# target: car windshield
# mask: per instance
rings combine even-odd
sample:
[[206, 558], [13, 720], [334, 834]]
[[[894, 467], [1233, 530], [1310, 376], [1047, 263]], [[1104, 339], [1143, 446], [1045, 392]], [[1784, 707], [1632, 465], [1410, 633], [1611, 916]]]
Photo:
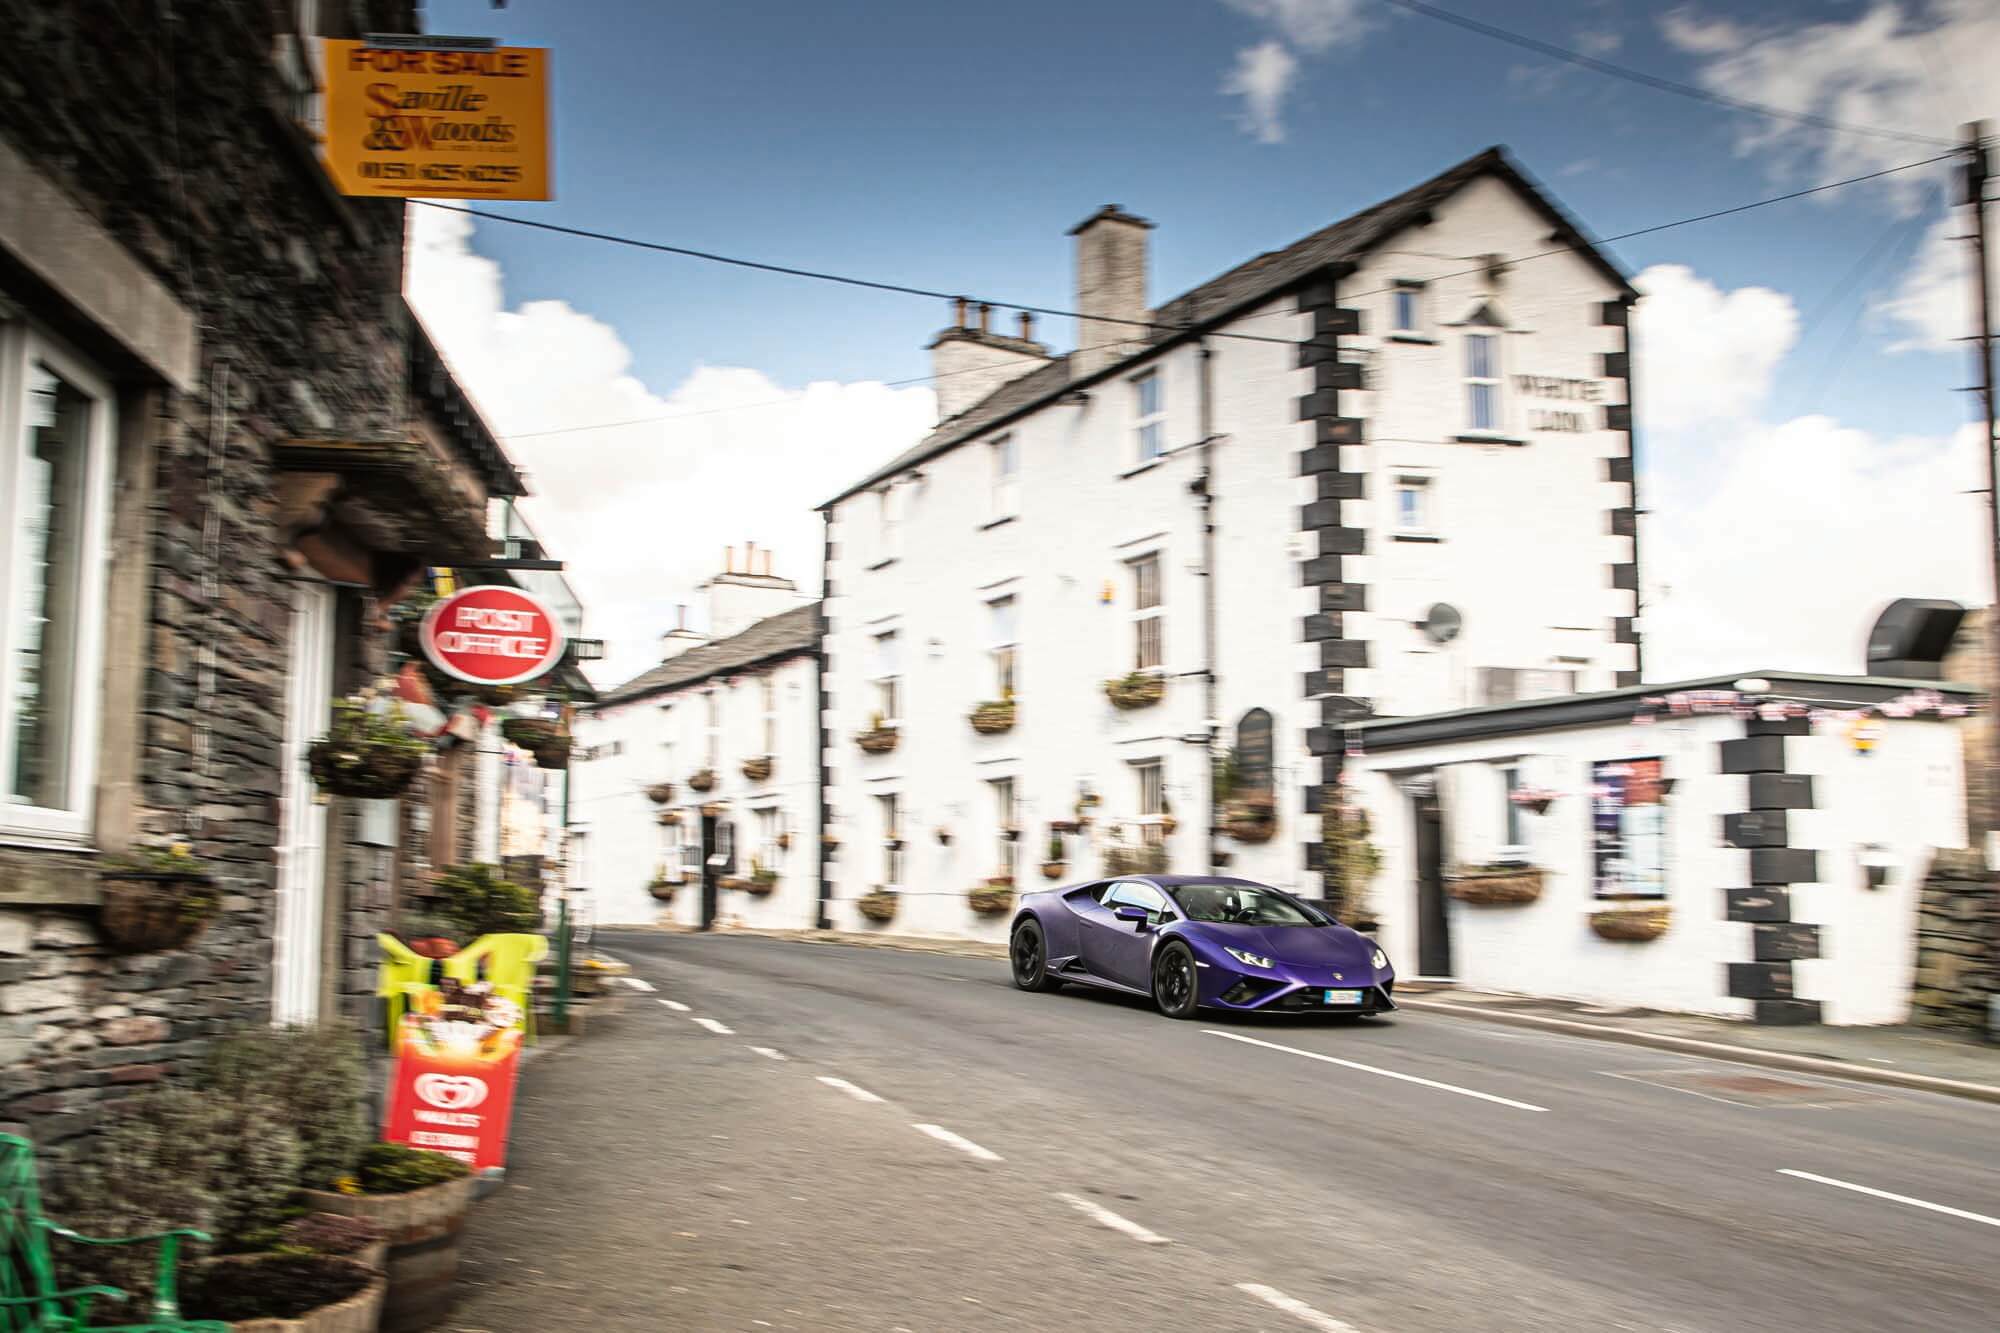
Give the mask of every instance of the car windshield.
[[1185, 883], [1172, 886], [1171, 893], [1192, 921], [1216, 924], [1244, 924], [1268, 926], [1317, 926], [1327, 924], [1325, 920], [1302, 905], [1272, 889], [1240, 883]]

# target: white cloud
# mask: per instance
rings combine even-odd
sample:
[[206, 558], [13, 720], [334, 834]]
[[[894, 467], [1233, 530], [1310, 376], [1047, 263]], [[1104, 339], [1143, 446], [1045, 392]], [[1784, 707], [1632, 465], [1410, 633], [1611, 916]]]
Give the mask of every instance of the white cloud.
[[1621, 48], [1623, 40], [1622, 34], [1612, 28], [1578, 30], [1573, 39], [1573, 45], [1578, 52], [1587, 55], [1601, 57], [1614, 53]]
[[1634, 281], [1644, 298], [1635, 309], [1634, 346], [1638, 390], [1637, 417], [1644, 430], [1679, 430], [1709, 422], [1745, 419], [1762, 406], [1778, 366], [1798, 338], [1798, 311], [1789, 296], [1763, 287], [1745, 287], [1725, 292], [1684, 265], [1656, 265], [1643, 271]]
[[1600, 165], [1599, 159], [1592, 157], [1586, 157], [1566, 164], [1560, 168], [1558, 174], [1563, 177], [1573, 177], [1595, 171]]
[[[1876, 307], [1909, 330], [1909, 337], [1891, 346], [1890, 351], [1925, 350], [1964, 353], [1963, 339], [1972, 334], [1975, 302], [1970, 281], [1973, 268], [1970, 246], [1960, 238], [1971, 223], [1962, 210], [1954, 209], [1930, 228], [1895, 293]], [[1988, 245], [1989, 291], [1994, 301], [1996, 319], [2000, 317], [2000, 244]]]
[[1376, 26], [1377, 18], [1368, 0], [1224, 0], [1230, 8], [1268, 23], [1288, 45], [1307, 52], [1319, 53], [1338, 45], [1356, 43]]
[[535, 492], [521, 507], [554, 553], [568, 563], [568, 576], [585, 605], [591, 633], [608, 643], [598, 680], [619, 681], [654, 664], [653, 646], [678, 602], [702, 607], [695, 586], [719, 569], [723, 546], [751, 541], [774, 552], [775, 572], [792, 577], [807, 594], [817, 590], [822, 534], [814, 506], [918, 439], [935, 417], [930, 389], [818, 382], [801, 389], [781, 385], [755, 369], [701, 367], [663, 395], [630, 374], [631, 353], [614, 328], [558, 300], [506, 307], [500, 266], [470, 250], [473, 222], [462, 214], [412, 207], [409, 297], [498, 435], [668, 416], [675, 419], [509, 441], [508, 448]]
[[1221, 92], [1243, 97], [1243, 109], [1238, 118], [1243, 127], [1261, 143], [1281, 143], [1285, 136], [1282, 114], [1283, 102], [1296, 76], [1297, 60], [1277, 41], [1267, 41], [1238, 52], [1236, 66], [1222, 79]]

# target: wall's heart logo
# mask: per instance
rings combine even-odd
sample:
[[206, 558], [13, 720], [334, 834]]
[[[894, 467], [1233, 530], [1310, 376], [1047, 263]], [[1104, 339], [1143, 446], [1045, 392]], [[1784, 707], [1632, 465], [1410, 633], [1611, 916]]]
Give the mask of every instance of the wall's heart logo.
[[488, 1089], [484, 1080], [471, 1076], [458, 1076], [426, 1072], [415, 1079], [414, 1084], [417, 1095], [432, 1106], [448, 1111], [467, 1110], [477, 1107], [487, 1099]]

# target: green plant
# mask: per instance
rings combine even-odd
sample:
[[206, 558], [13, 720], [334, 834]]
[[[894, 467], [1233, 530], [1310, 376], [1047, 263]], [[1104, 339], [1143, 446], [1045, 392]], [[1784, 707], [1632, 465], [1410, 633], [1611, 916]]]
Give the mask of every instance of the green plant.
[[1048, 853], [1046, 860], [1050, 862], [1060, 862], [1064, 860], [1064, 847], [1061, 832], [1052, 829], [1049, 838]]
[[472, 938], [488, 934], [541, 932], [543, 912], [534, 890], [499, 877], [496, 866], [475, 863], [447, 868], [433, 877], [432, 889], [441, 899], [438, 912]]
[[373, 712], [374, 694], [371, 690], [334, 702], [329, 731], [308, 749], [308, 766], [316, 783], [333, 794], [369, 798], [399, 795], [415, 777], [431, 745], [410, 731], [399, 706], [392, 704], [385, 712]]
[[762, 885], [775, 885], [779, 878], [778, 871], [765, 866], [758, 860], [753, 857], [751, 878], [756, 883]]
[[405, 1193], [465, 1177], [471, 1172], [464, 1163], [441, 1154], [396, 1144], [378, 1142], [368, 1146], [360, 1156], [356, 1176], [361, 1192], [368, 1194], [394, 1194]]
[[1371, 840], [1371, 824], [1368, 812], [1342, 789], [1339, 798], [1329, 804], [1322, 818], [1322, 836], [1325, 847], [1325, 896], [1337, 905], [1336, 916], [1357, 917], [1364, 913], [1368, 888], [1381, 867], [1381, 853]]
[[164, 846], [136, 846], [126, 851], [106, 858], [103, 864], [108, 873], [129, 872], [147, 875], [207, 880], [209, 872], [205, 863], [193, 856], [188, 843], [175, 841]]
[[329, 1189], [335, 1180], [351, 1173], [370, 1132], [362, 1109], [366, 1085], [365, 1061], [357, 1034], [342, 1024], [241, 1031], [217, 1043], [210, 1053], [204, 1082], [218, 1095], [229, 1099], [268, 1098], [296, 1129], [302, 1149], [297, 1184], [314, 1189]]
[[285, 1225], [278, 1235], [278, 1248], [283, 1251], [352, 1256], [386, 1239], [388, 1233], [382, 1226], [365, 1218], [349, 1217], [328, 1213], [309, 1213]]
[[313, 1252], [282, 1252], [273, 1254], [248, 1255], [204, 1266], [190, 1275], [183, 1303], [184, 1313], [190, 1318], [221, 1321], [243, 1327], [283, 1327], [312, 1312], [347, 1301], [366, 1289], [375, 1278], [374, 1272], [352, 1259]]

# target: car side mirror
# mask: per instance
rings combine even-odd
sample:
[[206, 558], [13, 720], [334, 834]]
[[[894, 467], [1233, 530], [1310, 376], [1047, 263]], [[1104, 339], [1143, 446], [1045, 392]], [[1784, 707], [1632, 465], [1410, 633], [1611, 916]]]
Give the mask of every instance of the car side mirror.
[[1113, 914], [1116, 919], [1121, 921], [1142, 924], [1151, 922], [1151, 914], [1145, 907], [1129, 904], [1122, 904], [1114, 907]]

